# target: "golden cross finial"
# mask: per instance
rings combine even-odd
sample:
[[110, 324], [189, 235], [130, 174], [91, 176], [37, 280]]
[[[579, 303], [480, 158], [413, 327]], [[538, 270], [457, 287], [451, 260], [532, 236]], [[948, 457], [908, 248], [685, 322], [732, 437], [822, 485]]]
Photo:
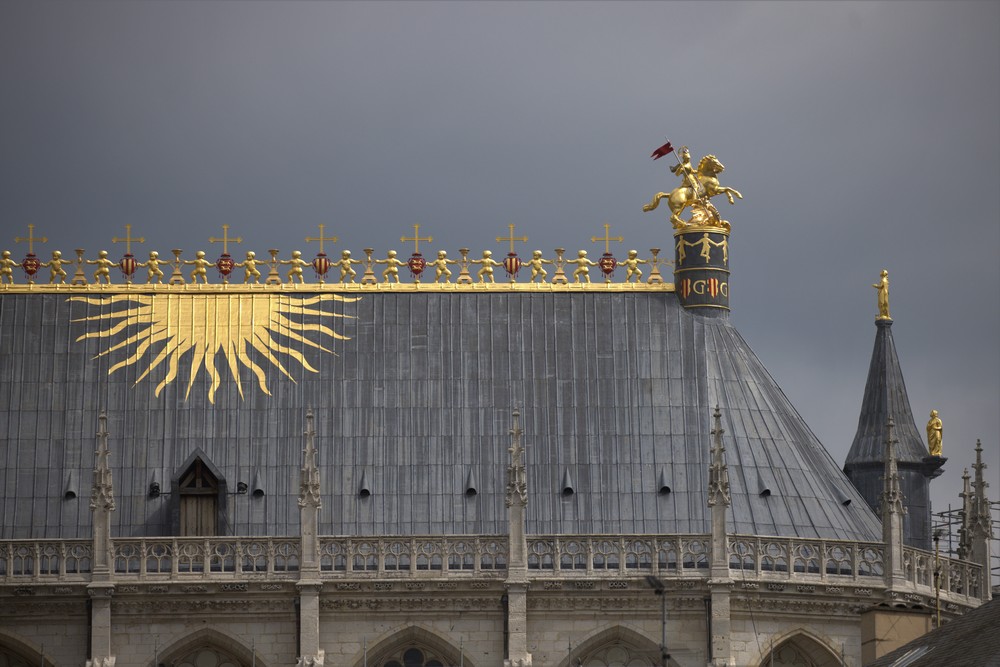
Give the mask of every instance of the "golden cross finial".
[[242, 243], [242, 238], [238, 237], [231, 239], [228, 238], [228, 234], [229, 224], [222, 224], [223, 232], [223, 238], [219, 239], [214, 237], [208, 239], [210, 243], [222, 242], [224, 245], [223, 254], [228, 254], [228, 242]]
[[623, 242], [623, 236], [610, 237], [610, 224], [606, 223], [604, 224], [605, 232], [605, 237], [600, 237], [592, 236], [591, 238], [592, 242], [605, 241], [605, 253], [610, 253], [610, 249], [609, 247], [610, 241], [614, 241]]
[[324, 251], [323, 246], [324, 241], [335, 242], [339, 241], [339, 237], [336, 236], [324, 238], [323, 234], [326, 225], [320, 224], [318, 225], [319, 231], [319, 237], [306, 237], [304, 241], [308, 242], [319, 241], [319, 252], [321, 255]]
[[428, 243], [433, 241], [433, 238], [428, 236], [429, 237], [423, 238], [419, 237], [419, 224], [414, 224], [414, 238], [401, 237], [401, 242], [405, 242], [412, 241], [415, 243], [414, 250], [414, 254], [419, 254], [419, 242], [422, 241], [428, 242]]
[[28, 224], [28, 237], [15, 237], [15, 243], [24, 242], [29, 242], [29, 254], [33, 254], [33, 243], [36, 241], [47, 243], [48, 239], [45, 237], [34, 238], [33, 234], [34, 224]]
[[514, 237], [515, 224], [509, 224], [510, 233], [510, 237], [496, 237], [496, 242], [509, 241], [510, 243], [510, 253], [514, 253], [514, 241], [528, 242], [528, 237], [524, 236], [520, 237]]
[[134, 238], [131, 237], [131, 225], [126, 223], [126, 237], [124, 238], [112, 237], [112, 243], [125, 242], [126, 244], [126, 254], [131, 254], [131, 242], [135, 241], [139, 243], [144, 243], [145, 241], [144, 237]]

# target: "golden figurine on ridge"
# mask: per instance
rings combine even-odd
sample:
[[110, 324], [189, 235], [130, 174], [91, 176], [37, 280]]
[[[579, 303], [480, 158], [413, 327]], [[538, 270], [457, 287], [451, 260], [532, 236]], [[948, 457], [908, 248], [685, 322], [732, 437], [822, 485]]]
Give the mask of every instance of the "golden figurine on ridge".
[[[729, 229], [729, 223], [723, 219], [709, 199], [724, 194], [732, 205], [735, 201], [734, 197], [742, 200], [743, 195], [733, 188], [720, 185], [717, 177], [725, 168], [715, 155], [710, 154], [703, 157], [696, 168], [692, 167], [689, 149], [685, 146], [681, 148], [678, 164], [670, 167], [671, 172], [682, 179], [682, 184], [668, 193], [664, 192], [657, 193], [649, 204], [643, 205], [643, 212], [656, 210], [662, 198], [667, 198], [671, 214], [670, 220], [675, 230], [690, 227], [711, 226]], [[679, 215], [687, 208], [691, 208], [691, 219], [683, 220]]]

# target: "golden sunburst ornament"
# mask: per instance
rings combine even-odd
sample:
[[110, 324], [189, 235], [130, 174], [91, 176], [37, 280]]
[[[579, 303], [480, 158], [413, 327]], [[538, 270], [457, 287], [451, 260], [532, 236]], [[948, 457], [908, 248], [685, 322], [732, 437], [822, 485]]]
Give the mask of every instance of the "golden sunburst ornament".
[[187, 294], [137, 295], [124, 294], [107, 297], [74, 297], [70, 299], [101, 307], [111, 307], [109, 312], [72, 320], [76, 322], [101, 322], [101, 328], [79, 336], [77, 342], [92, 338], [116, 340], [128, 327], [136, 328], [94, 358], [101, 357], [123, 349], [130, 350], [129, 356], [109, 367], [109, 375], [129, 366], [145, 367], [134, 383], [138, 384], [163, 364], [168, 370], [155, 389], [156, 396], [178, 377], [180, 357], [193, 350], [185, 400], [203, 365], [211, 381], [207, 397], [212, 404], [222, 379], [215, 362], [219, 352], [223, 355], [241, 396], [243, 392], [239, 370], [240, 363], [255, 375], [260, 390], [268, 395], [265, 369], [273, 366], [294, 382], [294, 378], [282, 362], [282, 358], [293, 360], [310, 372], [317, 372], [300, 350], [283, 343], [281, 339], [332, 354], [326, 346], [326, 339], [350, 340], [327, 324], [330, 318], [349, 318], [353, 316], [332, 312], [323, 305], [335, 302], [353, 302], [360, 299], [329, 294], [301, 298], [279, 294], [191, 295]]

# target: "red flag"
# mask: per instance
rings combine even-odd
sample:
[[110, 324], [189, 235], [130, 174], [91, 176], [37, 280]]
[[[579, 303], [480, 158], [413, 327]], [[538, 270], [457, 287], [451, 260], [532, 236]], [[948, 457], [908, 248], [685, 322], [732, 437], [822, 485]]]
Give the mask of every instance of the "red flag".
[[659, 158], [669, 154], [674, 150], [670, 142], [669, 141], [652, 152], [651, 157], [655, 160], [659, 159]]

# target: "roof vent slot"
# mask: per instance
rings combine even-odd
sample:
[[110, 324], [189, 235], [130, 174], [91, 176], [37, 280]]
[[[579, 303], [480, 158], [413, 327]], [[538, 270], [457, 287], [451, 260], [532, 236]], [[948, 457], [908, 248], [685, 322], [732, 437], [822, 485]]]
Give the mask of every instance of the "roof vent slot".
[[670, 478], [665, 467], [660, 470], [657, 486], [657, 491], [658, 495], [663, 496], [669, 495], [672, 491]]
[[763, 468], [757, 467], [757, 487], [759, 496], [765, 498], [769, 497], [776, 488], [776, 481], [770, 468]]
[[358, 494], [360, 498], [365, 499], [371, 497], [371, 490], [370, 485], [368, 481], [367, 470], [363, 470]]
[[467, 476], [465, 484], [465, 496], [469, 498], [475, 497], [478, 493], [478, 483], [476, 477], [474, 468], [470, 467]]
[[565, 498], [573, 496], [575, 492], [571, 475], [568, 467], [564, 472], [562, 479], [561, 490], [561, 495]]
[[841, 505], [845, 507], [850, 506], [852, 502], [852, 499], [842, 487], [842, 486], [834, 483], [833, 489], [836, 496]]
[[263, 498], [265, 496], [265, 492], [260, 481], [259, 469], [255, 469], [251, 489], [251, 494], [252, 498], [257, 499]]
[[72, 470], [67, 476], [64, 492], [64, 500], [71, 500], [77, 498], [78, 492], [75, 473]]

